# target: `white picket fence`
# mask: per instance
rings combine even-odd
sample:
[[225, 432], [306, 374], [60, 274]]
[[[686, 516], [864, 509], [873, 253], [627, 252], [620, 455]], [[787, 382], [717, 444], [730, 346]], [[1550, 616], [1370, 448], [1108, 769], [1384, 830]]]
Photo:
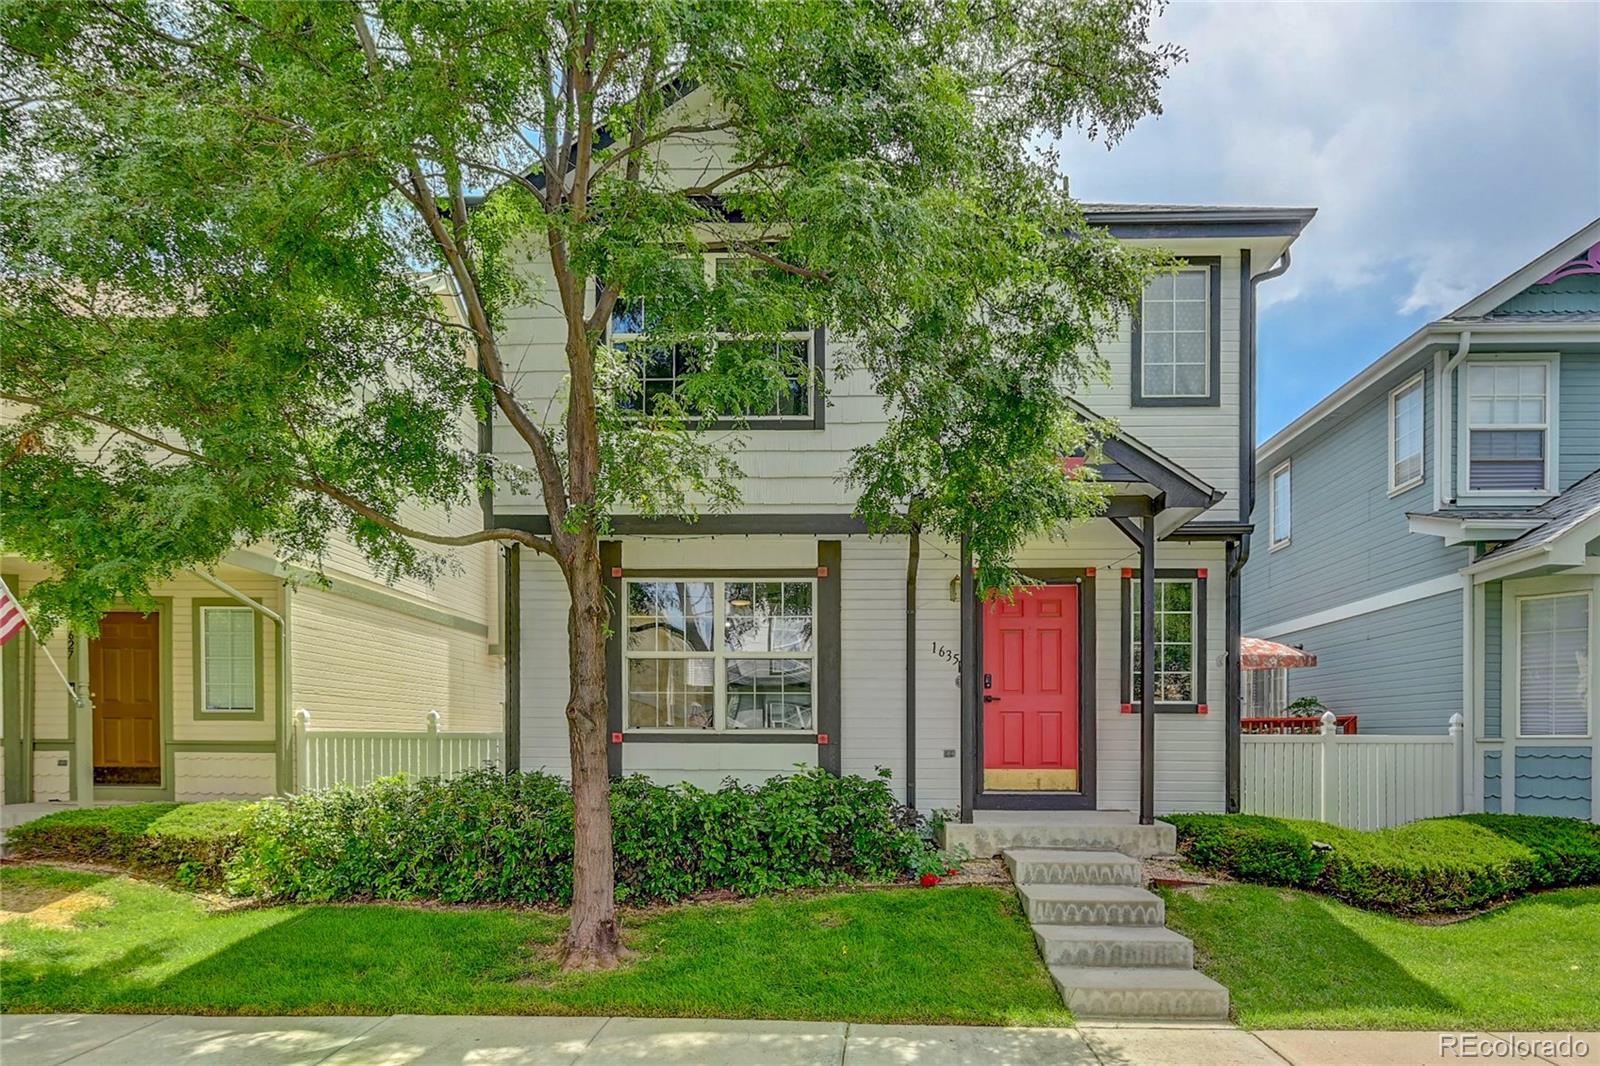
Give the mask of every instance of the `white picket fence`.
[[1333, 713], [1323, 714], [1320, 735], [1245, 734], [1241, 739], [1242, 808], [1245, 813], [1324, 821], [1359, 829], [1385, 828], [1424, 818], [1461, 813], [1464, 808], [1464, 740], [1461, 715], [1452, 715], [1444, 734], [1430, 736], [1339, 735]]
[[302, 709], [295, 713], [295, 765], [297, 792], [313, 791], [341, 784], [360, 786], [380, 777], [403, 773], [415, 777], [449, 776], [488, 765], [503, 766], [503, 735], [495, 732], [441, 731], [439, 711], [427, 711], [423, 731], [357, 731], [312, 729], [310, 710]]

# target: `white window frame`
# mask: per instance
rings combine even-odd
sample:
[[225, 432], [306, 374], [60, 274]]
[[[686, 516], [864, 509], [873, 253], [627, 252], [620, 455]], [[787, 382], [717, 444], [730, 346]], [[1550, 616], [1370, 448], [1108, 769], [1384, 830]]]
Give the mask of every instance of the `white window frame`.
[[[1175, 283], [1178, 277], [1187, 274], [1198, 274], [1202, 281], [1202, 315], [1200, 331], [1202, 342], [1202, 388], [1197, 392], [1155, 393], [1148, 388], [1149, 374], [1148, 360], [1150, 331], [1146, 324], [1149, 283], [1140, 300], [1140, 381], [1139, 394], [1141, 399], [1160, 401], [1207, 401], [1211, 400], [1213, 383], [1211, 379], [1213, 358], [1211, 333], [1212, 305], [1212, 266], [1207, 264], [1181, 266], [1170, 273]], [[1173, 337], [1175, 357], [1177, 332], [1175, 324], [1173, 329], [1160, 331]], [[1175, 317], [1177, 300], [1175, 295], [1173, 301]]]
[[[1477, 357], [1469, 357], [1459, 370], [1459, 411], [1457, 441], [1457, 497], [1480, 502], [1502, 499], [1515, 503], [1549, 499], [1555, 495], [1559, 453], [1559, 381], [1560, 361], [1558, 353], [1519, 354], [1514, 357], [1502, 358], [1487, 353]], [[1545, 434], [1545, 471], [1543, 488], [1534, 490], [1471, 489], [1470, 435], [1474, 428], [1488, 430], [1542, 430]], [[1471, 367], [1476, 366], [1535, 366], [1545, 368], [1545, 418], [1542, 424], [1499, 424], [1474, 426], [1471, 416]]]
[[[199, 657], [200, 669], [200, 690], [197, 696], [197, 706], [202, 713], [208, 715], [230, 715], [249, 716], [261, 713], [258, 678], [263, 665], [258, 659], [255, 635], [257, 621], [254, 609], [243, 606], [218, 605], [200, 605], [199, 610], [199, 633], [195, 634], [196, 651]], [[207, 672], [209, 635], [207, 619], [212, 612], [242, 613], [250, 616], [249, 641], [251, 667], [250, 676], [250, 687], [252, 706], [247, 708], [229, 707], [213, 707], [209, 705]]]
[[[699, 583], [712, 585], [713, 607], [712, 650], [703, 652], [633, 651], [627, 647], [627, 625], [617, 637], [622, 641], [623, 727], [626, 734], [647, 738], [651, 736], [717, 735], [731, 742], [750, 736], [772, 736], [793, 737], [800, 741], [817, 735], [819, 706], [818, 583], [815, 577], [802, 574], [758, 576], [671, 574], [624, 578], [621, 601], [622, 616], [627, 618], [630, 585], [650, 583]], [[811, 662], [812, 729], [763, 728], [729, 728], [727, 721], [726, 661], [746, 659], [807, 660]], [[811, 587], [812, 637], [810, 650], [738, 651], [725, 648], [727, 613], [725, 586], [731, 583], [760, 583], [807, 584]], [[631, 671], [628, 664], [635, 659], [708, 660], [712, 662], [714, 702], [713, 725], [710, 729], [686, 727], [632, 727], [627, 719], [631, 699]]]
[[[1506, 579], [1501, 585], [1501, 735], [1515, 743], [1548, 744], [1552, 746], [1588, 746], [1595, 734], [1595, 716], [1600, 697], [1596, 690], [1597, 658], [1600, 654], [1600, 591], [1591, 575], [1574, 578], [1549, 578]], [[1589, 599], [1589, 718], [1583, 733], [1522, 733], [1522, 600], [1545, 599], [1564, 595], [1587, 595]]]
[[[1419, 371], [1389, 393], [1388, 416], [1388, 468], [1389, 496], [1394, 496], [1421, 485], [1426, 481], [1427, 467], [1427, 404], [1425, 372]], [[1416, 454], [1420, 461], [1418, 475], [1403, 482], [1396, 481], [1397, 464], [1402, 457], [1398, 453], [1399, 433], [1397, 421], [1399, 400], [1413, 389], [1417, 390], [1419, 407], [1418, 444]]]
[[[1292, 460], [1286, 460], [1272, 470], [1269, 476], [1269, 551], [1276, 551], [1289, 546], [1292, 540]], [[1288, 509], [1289, 529], [1287, 535], [1278, 538], [1278, 497], [1276, 486], [1280, 476], [1289, 479], [1288, 499], [1289, 505]]]
[[[807, 384], [803, 391], [806, 411], [789, 414], [718, 416], [719, 420], [725, 418], [754, 425], [769, 424], [811, 424], [815, 422], [817, 399], [815, 382], [818, 371], [818, 340], [816, 328], [802, 330], [790, 330], [778, 336], [777, 343], [792, 342], [804, 342], [806, 347]], [[704, 275], [709, 286], [715, 283], [717, 261], [739, 257], [725, 250], [702, 253]], [[645, 334], [616, 332], [613, 328], [616, 315], [615, 309], [606, 326], [606, 338], [609, 345], [628, 344], [638, 339]], [[714, 340], [737, 340], [732, 333], [717, 332], [713, 334]], [[678, 378], [674, 372], [673, 380], [675, 393]], [[619, 299], [616, 307], [621, 308], [623, 302]], [[640, 403], [645, 401], [641, 391]], [[640, 417], [636, 412], [631, 417]]]

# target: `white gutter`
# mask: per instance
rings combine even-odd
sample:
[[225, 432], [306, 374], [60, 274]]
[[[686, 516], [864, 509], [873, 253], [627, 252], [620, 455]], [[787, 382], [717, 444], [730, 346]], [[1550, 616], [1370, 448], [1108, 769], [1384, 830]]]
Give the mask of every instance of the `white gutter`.
[[[1451, 476], [1453, 463], [1445, 461], [1454, 455], [1452, 430], [1455, 405], [1453, 395], [1452, 375], [1469, 353], [1472, 341], [1472, 330], [1466, 328], [1460, 332], [1456, 351], [1442, 367], [1436, 380], [1435, 427], [1436, 431], [1435, 466], [1435, 492], [1436, 510], [1455, 500], [1455, 479]], [[1440, 363], [1441, 353], [1435, 361], [1437, 367]]]
[[[292, 791], [293, 783], [292, 772], [285, 774], [291, 723], [290, 714], [292, 665], [287, 612], [280, 614], [244, 594], [212, 573], [197, 568], [192, 571], [199, 577], [237, 601], [272, 620], [278, 628], [278, 668], [276, 681], [277, 711], [275, 717], [277, 725], [275, 744], [280, 753], [276, 759], [277, 787], [280, 793]], [[289, 586], [284, 585], [286, 606]]]

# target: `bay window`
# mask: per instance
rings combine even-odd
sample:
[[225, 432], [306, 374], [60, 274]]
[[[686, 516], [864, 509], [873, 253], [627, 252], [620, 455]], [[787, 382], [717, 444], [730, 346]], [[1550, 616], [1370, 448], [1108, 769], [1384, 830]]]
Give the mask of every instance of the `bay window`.
[[689, 578], [626, 581], [627, 629], [624, 646], [625, 724], [629, 730], [814, 731], [815, 616], [816, 584], [813, 579]]

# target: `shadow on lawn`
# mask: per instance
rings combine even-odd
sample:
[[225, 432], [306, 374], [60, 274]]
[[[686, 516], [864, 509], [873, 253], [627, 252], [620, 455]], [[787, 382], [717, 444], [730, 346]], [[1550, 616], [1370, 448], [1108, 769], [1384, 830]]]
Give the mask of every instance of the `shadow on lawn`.
[[1247, 1016], [1254, 1006], [1280, 1013], [1290, 1003], [1295, 1011], [1309, 1014], [1370, 1008], [1455, 1013], [1459, 1005], [1436, 988], [1417, 979], [1380, 948], [1341, 921], [1336, 912], [1322, 899], [1296, 892], [1273, 892], [1276, 907], [1252, 906], [1247, 897], [1203, 891], [1198, 899], [1185, 893], [1173, 893], [1181, 931], [1195, 940], [1206, 972], [1228, 987], [1239, 1012]]

